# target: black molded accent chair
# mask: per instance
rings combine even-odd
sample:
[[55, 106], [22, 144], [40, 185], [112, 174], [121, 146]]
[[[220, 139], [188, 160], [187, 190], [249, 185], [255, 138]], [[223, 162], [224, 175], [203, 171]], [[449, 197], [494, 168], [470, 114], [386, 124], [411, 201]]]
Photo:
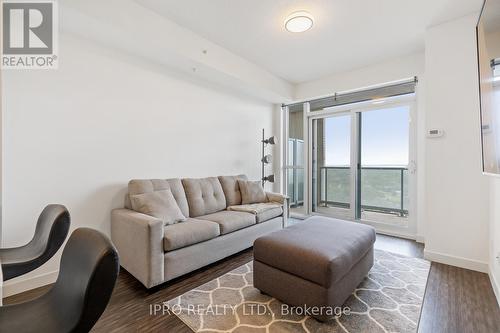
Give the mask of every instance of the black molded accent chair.
[[39, 267], [45, 263], [57, 252], [64, 242], [68, 234], [70, 223], [70, 214], [64, 205], [52, 204], [44, 208], [38, 219], [33, 239], [25, 245], [20, 247], [0, 249], [0, 261], [2, 265], [4, 281], [22, 275]]
[[110, 299], [119, 271], [119, 261], [117, 251], [107, 236], [98, 231], [87, 228], [79, 228], [72, 233], [63, 251], [58, 279], [47, 293], [33, 300], [23, 303], [8, 305], [0, 307], [0, 332], [19, 333], [43, 332], [66, 333], [89, 332], [103, 313]]

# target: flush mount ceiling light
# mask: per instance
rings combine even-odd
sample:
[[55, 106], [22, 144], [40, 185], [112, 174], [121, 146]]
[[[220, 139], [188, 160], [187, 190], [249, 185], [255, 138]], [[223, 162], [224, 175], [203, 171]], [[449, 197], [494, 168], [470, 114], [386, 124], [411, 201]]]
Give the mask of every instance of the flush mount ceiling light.
[[298, 32], [304, 32], [312, 28], [313, 24], [313, 19], [312, 15], [305, 11], [299, 11], [291, 14], [285, 19], [284, 24], [286, 31], [297, 33]]

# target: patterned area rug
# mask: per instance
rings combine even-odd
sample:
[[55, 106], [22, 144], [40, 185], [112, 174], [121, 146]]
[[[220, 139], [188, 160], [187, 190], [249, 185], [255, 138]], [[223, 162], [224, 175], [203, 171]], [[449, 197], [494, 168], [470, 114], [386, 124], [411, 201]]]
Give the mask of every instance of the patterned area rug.
[[418, 322], [430, 265], [426, 260], [404, 256], [375, 249], [375, 263], [369, 274], [348, 299], [344, 305], [350, 309], [349, 313], [340, 315], [328, 323], [322, 323], [308, 316], [283, 310], [289, 308], [277, 300], [261, 293], [253, 287], [252, 262], [244, 265], [220, 277], [167, 302], [167, 307], [195, 332], [235, 332], [239, 333], [280, 332], [415, 332], [418, 326]]

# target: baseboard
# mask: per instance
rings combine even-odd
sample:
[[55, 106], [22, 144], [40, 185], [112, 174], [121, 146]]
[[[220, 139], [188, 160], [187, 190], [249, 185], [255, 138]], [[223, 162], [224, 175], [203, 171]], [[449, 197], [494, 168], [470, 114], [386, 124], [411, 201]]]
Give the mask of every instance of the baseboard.
[[428, 260], [453, 266], [455, 266], [467, 269], [481, 272], [488, 273], [489, 269], [488, 263], [466, 258], [454, 256], [432, 251], [426, 250], [424, 248], [424, 258]]
[[420, 235], [416, 235], [415, 239], [417, 243], [425, 244], [425, 240], [424, 236]]
[[376, 228], [376, 233], [379, 234], [396, 237], [411, 240], [416, 240], [416, 237], [413, 235], [402, 232], [382, 230]]
[[58, 271], [53, 271], [28, 278], [24, 279], [15, 279], [7, 281], [3, 285], [3, 298], [7, 297], [26, 291], [54, 283], [57, 279], [58, 275]]
[[497, 302], [499, 305], [500, 307], [500, 281], [497, 281], [491, 269], [489, 271], [489, 275], [493, 290], [497, 300]]

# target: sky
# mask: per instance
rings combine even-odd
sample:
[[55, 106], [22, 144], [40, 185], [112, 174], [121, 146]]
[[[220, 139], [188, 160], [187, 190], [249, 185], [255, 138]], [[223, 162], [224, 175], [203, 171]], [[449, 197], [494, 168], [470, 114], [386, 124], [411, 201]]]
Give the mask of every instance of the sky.
[[[362, 113], [361, 150], [361, 162], [362, 166], [408, 166], [409, 130], [409, 106], [400, 106], [402, 107], [383, 108]], [[325, 119], [326, 166], [345, 166], [350, 165], [350, 147], [351, 115], [332, 117]]]

